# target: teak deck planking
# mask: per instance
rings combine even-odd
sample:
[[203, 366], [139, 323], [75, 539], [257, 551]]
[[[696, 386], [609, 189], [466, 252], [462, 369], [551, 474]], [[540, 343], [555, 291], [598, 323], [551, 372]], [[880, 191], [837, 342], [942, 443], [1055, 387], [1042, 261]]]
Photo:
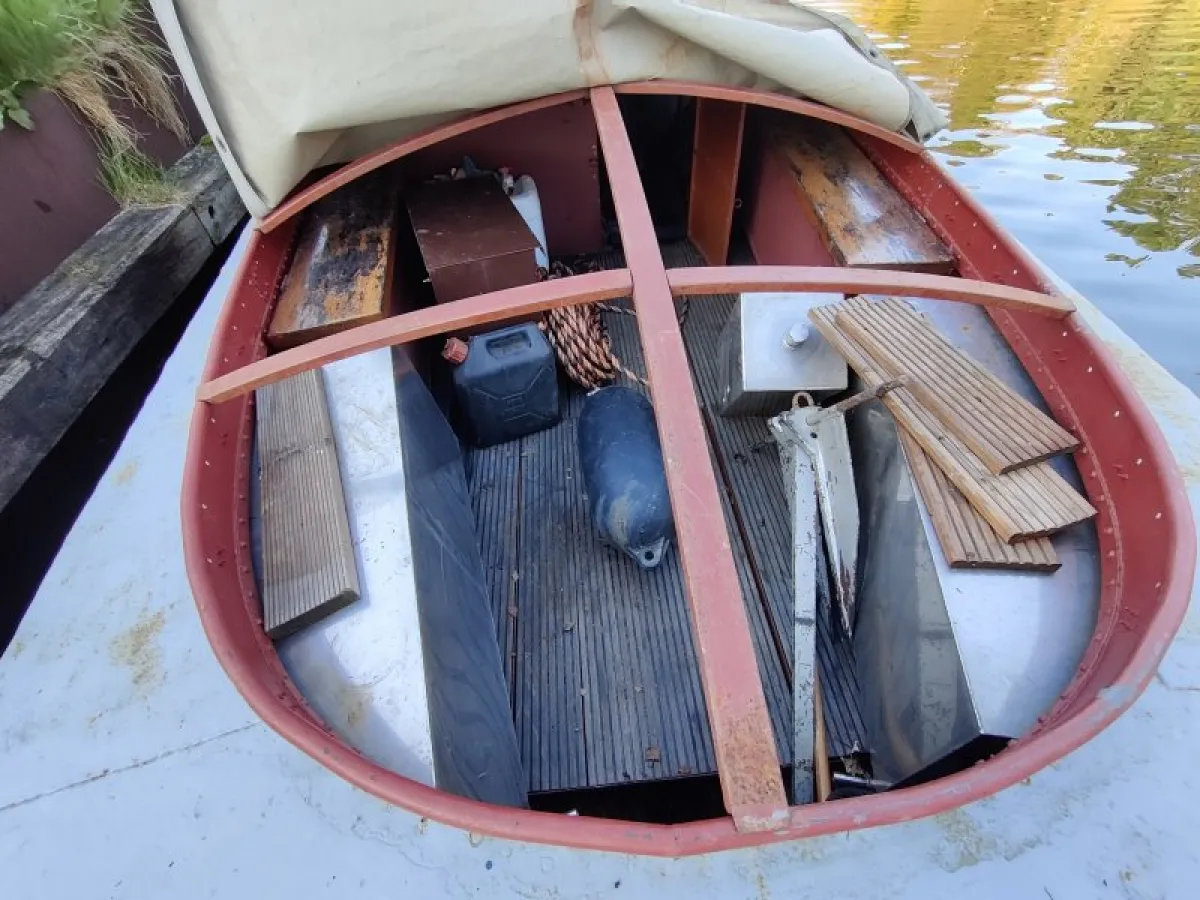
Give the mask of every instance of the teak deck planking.
[[1060, 562], [1049, 537], [1041, 537], [1010, 544], [1003, 543], [994, 530], [932, 462], [908, 432], [900, 428], [898, 434], [915, 481], [927, 508], [945, 558], [952, 568], [1004, 568], [1046, 572], [1058, 570]]
[[350, 604], [359, 597], [359, 582], [338, 462], [321, 370], [312, 370], [259, 390], [256, 398], [257, 434], [261, 465], [263, 552], [263, 615], [265, 632], [274, 639], [282, 638]]
[[[919, 403], [908, 388], [899, 388], [885, 395], [882, 400], [901, 426], [906, 429], [952, 483], [1007, 543], [1050, 534], [1096, 515], [1094, 508], [1044, 461], [1001, 475], [993, 475], [965, 444], [944, 430], [937, 418]], [[869, 388], [888, 379], [862, 347], [837, 326], [836, 319], [841, 303], [812, 310], [809, 318], [859, 374]]]
[[892, 298], [877, 300], [849, 299], [837, 315], [837, 323], [892, 377], [910, 376], [907, 384], [912, 393], [985, 463], [993, 474], [1000, 474], [1075, 449], [1080, 441], [964, 353], [950, 344], [926, 319], [902, 301]]

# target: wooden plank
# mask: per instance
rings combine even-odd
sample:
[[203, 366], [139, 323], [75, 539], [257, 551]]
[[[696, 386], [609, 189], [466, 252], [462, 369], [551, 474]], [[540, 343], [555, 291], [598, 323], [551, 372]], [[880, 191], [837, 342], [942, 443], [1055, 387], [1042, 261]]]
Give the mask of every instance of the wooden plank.
[[699, 98], [696, 102], [696, 112], [688, 220], [688, 236], [710, 266], [724, 265], [727, 259], [741, 154], [745, 114], [745, 104]]
[[283, 638], [355, 601], [359, 595], [359, 583], [323, 379], [320, 371], [310, 371], [260, 390], [256, 396], [257, 436], [261, 465], [263, 552], [263, 627], [272, 639]]
[[913, 394], [983, 461], [995, 475], [1078, 448], [1080, 441], [968, 356], [953, 346], [922, 316], [902, 301], [890, 298], [871, 300], [861, 297], [847, 300], [837, 314], [837, 323], [893, 377], [909, 376], [908, 385]]
[[657, 419], [703, 686], [725, 806], [739, 832], [778, 830], [790, 821], [778, 758], [715, 475], [710, 459], [697, 449], [705, 445], [705, 433], [666, 271], [657, 247], [653, 223], [615, 94], [606, 87], [593, 89], [591, 96], [617, 217], [634, 284], [634, 306]]
[[815, 762], [815, 802], [825, 802], [832, 791], [831, 771], [824, 706], [823, 691], [819, 675], [815, 675], [813, 686], [815, 725], [814, 752]]
[[402, 344], [487, 322], [562, 306], [618, 298], [629, 295], [632, 283], [628, 270], [615, 270], [552, 280], [424, 308], [353, 328], [258, 360], [201, 384], [197, 392], [197, 400], [208, 403], [222, 402], [307, 370], [375, 349]]
[[1046, 572], [1058, 570], [1060, 563], [1049, 537], [1040, 537], [1009, 545], [1002, 542], [996, 532], [932, 462], [914, 439], [904, 428], [897, 430], [913, 475], [931, 518], [945, 558], [952, 568], [1004, 568]]
[[[1035, 464], [996, 476], [959, 440], [945, 431], [935, 416], [922, 406], [908, 388], [898, 388], [885, 395], [882, 400], [901, 426], [909, 432], [930, 458], [1007, 544], [1049, 534], [1094, 516], [1095, 509], [1045, 462]], [[868, 388], [889, 380], [862, 347], [838, 327], [835, 319], [839, 304], [816, 308], [809, 314], [813, 323], [858, 373]]]
[[822, 229], [831, 253], [842, 265], [860, 268], [882, 268], [948, 274], [955, 270], [955, 257], [923, 220], [840, 128], [821, 122], [780, 117], [771, 122], [769, 141], [772, 147], [786, 158], [795, 174], [800, 200], [808, 205]]
[[299, 230], [294, 257], [266, 334], [268, 344], [275, 349], [285, 349], [359, 325], [377, 321], [390, 314], [397, 239], [398, 196], [395, 189], [375, 178], [328, 196], [314, 205]]
[[1030, 312], [1056, 319], [1063, 319], [1075, 311], [1074, 303], [1065, 295], [1050, 295], [983, 281], [922, 273], [818, 266], [752, 266], [704, 267], [672, 269], [668, 274], [673, 294], [679, 296], [772, 291], [866, 293], [948, 300], [1019, 312]]

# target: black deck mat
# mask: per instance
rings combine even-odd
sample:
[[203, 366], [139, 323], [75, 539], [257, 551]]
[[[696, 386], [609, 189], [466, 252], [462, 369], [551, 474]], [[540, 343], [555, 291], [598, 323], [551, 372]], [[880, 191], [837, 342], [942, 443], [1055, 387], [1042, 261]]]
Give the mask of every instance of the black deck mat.
[[[644, 572], [633, 561], [601, 545], [589, 521], [578, 461], [575, 425], [585, 395], [565, 382], [564, 420], [554, 428], [497, 447], [470, 451], [467, 469], [502, 654], [509, 667], [518, 743], [532, 792], [576, 789], [716, 772], [677, 547], [655, 571]], [[790, 759], [792, 722], [790, 557], [786, 501], [778, 457], [763, 420], [728, 420], [707, 416], [722, 479], [725, 511], [780, 758]], [[827, 701], [826, 717], [833, 754], [847, 753], [861, 746], [862, 722], [857, 710], [857, 687], [846, 644], [824, 633], [818, 648]], [[702, 396], [711, 395], [716, 338], [733, 298], [694, 300], [684, 330]], [[605, 313], [615, 349], [629, 369], [644, 374], [634, 317]], [[695, 252], [687, 245], [666, 248], [668, 263], [689, 265]], [[615, 255], [602, 261], [610, 267], [623, 264]]]
[[[711, 295], [692, 298], [683, 330], [711, 437], [716, 446], [724, 478], [736, 499], [744, 540], [754, 562], [759, 587], [786, 666], [788, 681], [788, 727], [792, 721], [790, 683], [794, 640], [790, 526], [787, 497], [778, 450], [763, 417], [724, 418], [715, 412], [718, 393], [718, 337], [736, 301], [735, 295]], [[839, 757], [866, 749], [852, 646], [828, 616], [818, 616], [817, 654], [825, 703], [825, 716], [830, 755]], [[670, 268], [705, 264], [689, 243], [664, 246], [664, 258]]]

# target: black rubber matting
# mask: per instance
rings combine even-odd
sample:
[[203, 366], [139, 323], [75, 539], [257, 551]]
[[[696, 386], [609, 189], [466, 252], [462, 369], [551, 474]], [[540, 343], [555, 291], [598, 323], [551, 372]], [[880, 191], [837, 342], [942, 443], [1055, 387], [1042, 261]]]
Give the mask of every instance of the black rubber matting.
[[[558, 426], [514, 442], [468, 453], [468, 478], [500, 646], [510, 684], [518, 744], [531, 792], [566, 790], [714, 773], [715, 763], [676, 548], [655, 571], [643, 572], [633, 561], [603, 546], [590, 524], [578, 462], [575, 425], [585, 395], [565, 382], [564, 419]], [[791, 759], [791, 583], [787, 504], [777, 452], [762, 419], [723, 420], [705, 412], [713, 450], [724, 488], [725, 510], [780, 758]], [[833, 756], [862, 750], [862, 721], [857, 709], [857, 686], [847, 643], [827, 631], [819, 636], [818, 651], [826, 697], [826, 719]], [[715, 394], [715, 341], [734, 298], [706, 297], [693, 300], [683, 328], [702, 400]], [[644, 373], [634, 317], [605, 313], [615, 349], [629, 369]], [[685, 244], [665, 248], [669, 265], [698, 264], [694, 249]], [[607, 267], [622, 265], [619, 255], [602, 259]]]

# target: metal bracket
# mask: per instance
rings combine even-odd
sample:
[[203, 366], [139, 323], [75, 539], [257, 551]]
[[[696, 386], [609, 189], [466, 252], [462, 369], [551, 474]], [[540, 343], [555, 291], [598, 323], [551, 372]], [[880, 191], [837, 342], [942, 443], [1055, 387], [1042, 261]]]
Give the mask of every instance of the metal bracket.
[[[815, 407], [805, 393], [797, 394], [791, 410], [772, 419], [769, 424], [776, 439], [781, 445], [790, 444], [802, 447], [815, 469], [816, 489], [827, 552], [834, 578], [834, 593], [843, 627], [848, 635], [853, 633], [856, 610], [856, 575], [859, 528], [858, 505], [845, 420], [845, 412], [906, 384], [904, 379], [893, 379], [847, 398], [827, 408]], [[809, 400], [809, 406], [798, 405], [802, 398]]]
[[797, 804], [814, 798], [815, 718], [820, 707], [816, 702], [817, 539], [817, 530], [823, 530], [826, 550], [835, 576], [833, 590], [846, 634], [852, 633], [855, 613], [855, 586], [859, 529], [858, 506], [844, 412], [902, 385], [902, 381], [889, 381], [826, 408], [798, 405], [804, 394], [798, 394], [791, 410], [768, 421], [780, 449], [785, 482], [789, 487], [793, 548], [794, 640], [793, 671], [794, 727], [793, 795]]

